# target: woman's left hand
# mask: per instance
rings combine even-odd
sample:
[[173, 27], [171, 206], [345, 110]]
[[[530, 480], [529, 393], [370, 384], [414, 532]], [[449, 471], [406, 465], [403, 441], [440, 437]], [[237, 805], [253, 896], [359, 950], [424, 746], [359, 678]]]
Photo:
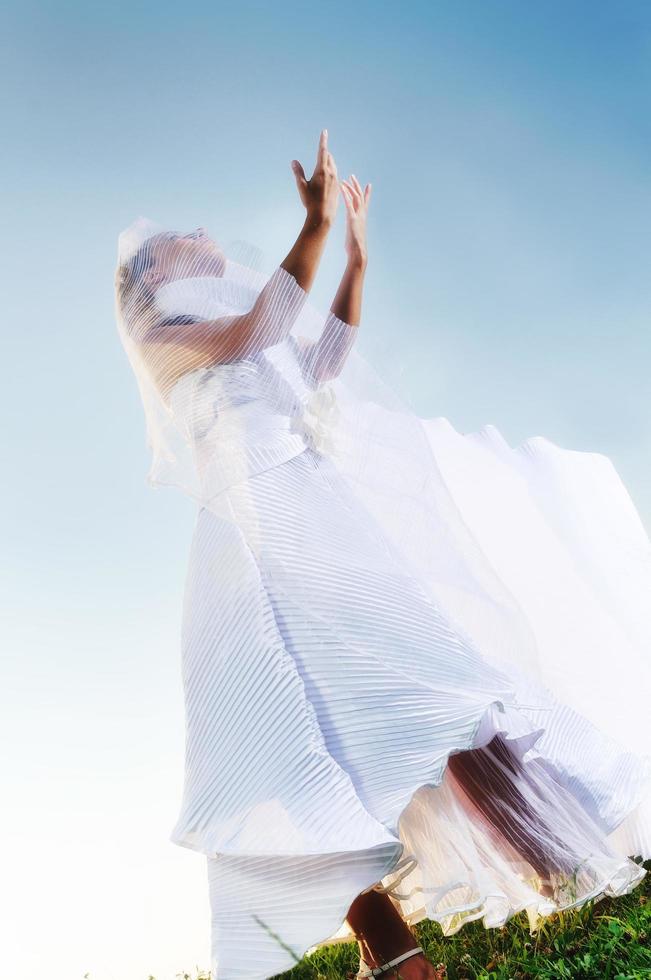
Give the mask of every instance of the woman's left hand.
[[351, 174], [350, 181], [343, 180], [339, 183], [346, 208], [346, 230], [345, 249], [350, 262], [358, 262], [365, 265], [367, 260], [366, 222], [371, 193], [371, 183], [367, 184], [363, 191], [355, 175]]

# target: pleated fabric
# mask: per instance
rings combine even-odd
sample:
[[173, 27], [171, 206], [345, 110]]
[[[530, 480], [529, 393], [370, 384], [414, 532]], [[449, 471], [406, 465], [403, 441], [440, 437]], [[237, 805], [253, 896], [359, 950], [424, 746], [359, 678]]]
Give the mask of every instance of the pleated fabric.
[[325, 943], [353, 938], [344, 917], [356, 895], [377, 882], [391, 888], [398, 859], [411, 855], [412, 865], [392, 894], [407, 922], [435, 919], [448, 935], [475, 917], [494, 927], [525, 908], [534, 930], [540, 917], [599, 896], [630, 891], [645, 873], [607, 838], [642, 802], [651, 785], [648, 761], [622, 746], [525, 674], [506, 674], [489, 664], [447, 619], [418, 582], [400, 567], [382, 534], [325, 456], [309, 449], [226, 490], [218, 500], [228, 519], [205, 507], [198, 510], [184, 599], [183, 674], [186, 703], [186, 774], [182, 806], [171, 840], [206, 853], [211, 911], [213, 977], [224, 979], [270, 977], [291, 967], [305, 952]]
[[[437, 465], [466, 526], [523, 610], [532, 629], [539, 654], [542, 682], [555, 696], [552, 712], [538, 748], [572, 773], [573, 787], [605, 830], [618, 827], [614, 838], [626, 853], [651, 857], [651, 795], [632, 810], [635, 757], [651, 755], [651, 734], [647, 721], [650, 692], [649, 650], [651, 646], [651, 542], [633, 502], [612, 461], [602, 453], [564, 449], [543, 437], [532, 437], [513, 450], [493, 425], [465, 436], [457, 432], [445, 417], [423, 421]], [[585, 719], [606, 735], [599, 760], [592, 758], [585, 740]]]
[[651, 857], [647, 662], [651, 630], [651, 545], [609, 461], [597, 454], [570, 453], [537, 438], [512, 451], [494, 428], [463, 437], [443, 419], [421, 420], [382, 380], [355, 348], [358, 327], [310, 307], [307, 294], [284, 265], [265, 277], [252, 248], [225, 250], [200, 227], [185, 235], [141, 218], [120, 235], [115, 286], [118, 331], [143, 397], [152, 486], [175, 486], [199, 503], [184, 597], [183, 678], [186, 706], [186, 760], [183, 798], [171, 840], [206, 855], [211, 911], [213, 980], [260, 980], [290, 968], [308, 949], [352, 936], [344, 918], [356, 895], [370, 887], [386, 888], [408, 922], [430, 917], [449, 935], [475, 917], [493, 927], [526, 908], [532, 930], [544, 914], [633, 888], [644, 873], [631, 856]]

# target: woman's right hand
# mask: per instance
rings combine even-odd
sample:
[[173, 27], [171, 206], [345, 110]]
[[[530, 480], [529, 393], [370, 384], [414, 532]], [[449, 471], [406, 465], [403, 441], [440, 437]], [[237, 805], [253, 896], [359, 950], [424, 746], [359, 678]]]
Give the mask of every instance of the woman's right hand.
[[300, 197], [307, 211], [308, 218], [313, 222], [332, 224], [334, 220], [339, 200], [339, 188], [337, 171], [335, 161], [327, 146], [328, 134], [325, 128], [320, 135], [316, 164], [312, 177], [307, 181], [302, 165], [295, 159], [291, 164], [295, 176]]

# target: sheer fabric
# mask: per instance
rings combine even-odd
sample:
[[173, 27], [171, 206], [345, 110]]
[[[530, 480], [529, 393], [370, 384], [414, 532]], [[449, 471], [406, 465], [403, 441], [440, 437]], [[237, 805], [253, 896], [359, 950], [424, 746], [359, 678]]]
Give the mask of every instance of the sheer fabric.
[[630, 891], [644, 873], [628, 855], [651, 857], [648, 820], [651, 762], [645, 725], [651, 547], [624, 489], [603, 456], [568, 452], [539, 439], [512, 451], [493, 428], [463, 437], [443, 419], [422, 420], [387, 387], [355, 346], [358, 328], [314, 309], [298, 283], [281, 265], [265, 277], [258, 252], [246, 244], [223, 250], [202, 229], [185, 236], [140, 219], [120, 236], [116, 297], [119, 333], [139, 383], [152, 458], [148, 477], [153, 486], [174, 485], [199, 503], [184, 600], [183, 677], [186, 702], [186, 765], [183, 800], [171, 840], [206, 854], [212, 914], [213, 975], [218, 978], [265, 978], [283, 970], [314, 945], [351, 938], [344, 915], [363, 888], [387, 888], [409, 922], [430, 916], [449, 934], [478, 916], [490, 927], [527, 908], [533, 930], [540, 916], [599, 896]]
[[500, 662], [516, 662], [539, 674], [540, 664], [530, 627], [514, 599], [484, 557], [460, 517], [439, 470], [420, 418], [388, 387], [354, 346], [357, 329], [329, 313], [325, 318], [309, 304], [307, 294], [281, 265], [266, 279], [255, 266], [260, 261], [254, 248], [241, 244], [238, 262], [199, 230], [187, 238], [141, 218], [119, 237], [117, 308], [119, 332], [137, 378], [143, 402], [152, 461], [148, 479], [154, 485], [175, 485], [228, 521], [232, 517], [220, 492], [309, 448], [325, 453], [346, 485], [359, 497], [385, 536], [392, 553], [457, 620], [458, 628], [481, 640], [485, 654]]

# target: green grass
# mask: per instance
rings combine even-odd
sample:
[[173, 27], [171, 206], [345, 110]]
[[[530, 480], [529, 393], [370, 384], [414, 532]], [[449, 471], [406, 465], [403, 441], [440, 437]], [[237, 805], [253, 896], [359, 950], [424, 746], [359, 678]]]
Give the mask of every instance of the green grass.
[[[467, 924], [454, 937], [444, 938], [437, 924], [427, 920], [414, 927], [418, 938], [432, 964], [445, 964], [447, 980], [651, 980], [651, 860], [644, 865], [650, 872], [641, 884], [629, 895], [616, 899], [605, 899], [546, 919], [535, 936], [529, 934], [525, 913], [521, 913], [500, 929], [486, 929], [480, 921]], [[345, 943], [321, 948], [302, 960], [290, 971], [278, 976], [275, 980], [344, 980], [355, 976], [358, 964], [357, 944]], [[178, 974], [179, 980], [210, 980], [210, 973]]]
[[[486, 929], [480, 921], [469, 923], [453, 937], [444, 938], [436, 922], [424, 921], [414, 928], [430, 962], [446, 964], [448, 980], [591, 980], [651, 980], [651, 861], [644, 865], [650, 872], [640, 885], [629, 895], [616, 899], [606, 899], [548, 918], [533, 937], [529, 934], [525, 913], [516, 916], [502, 929]], [[282, 980], [343, 980], [356, 974], [358, 959], [356, 943], [320, 948], [289, 972], [282, 974]]]

